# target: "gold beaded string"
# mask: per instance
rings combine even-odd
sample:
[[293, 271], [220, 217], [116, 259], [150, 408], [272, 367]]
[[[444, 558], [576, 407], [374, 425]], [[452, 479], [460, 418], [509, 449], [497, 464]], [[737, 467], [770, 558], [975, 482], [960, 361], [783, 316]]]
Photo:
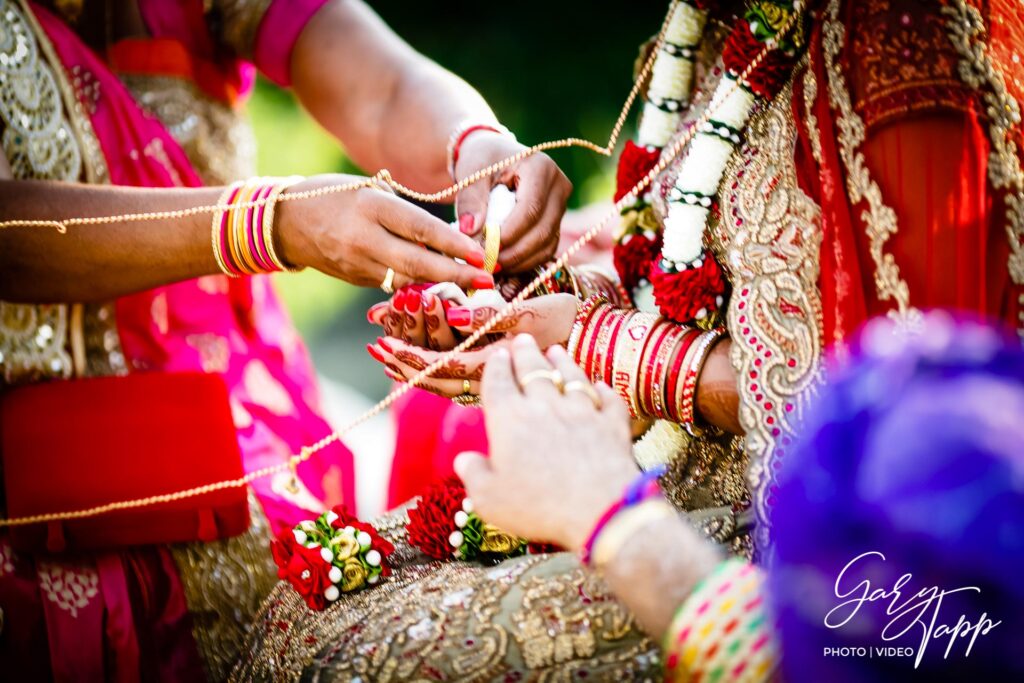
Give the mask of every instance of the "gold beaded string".
[[[231, 488], [244, 487], [257, 479], [290, 470], [295, 479], [298, 466], [323, 449], [338, 441], [346, 434], [390, 407], [394, 402], [472, 346], [506, 318], [547, 280], [567, 264], [574, 255], [604, 229], [613, 218], [620, 215], [623, 208], [631, 204], [678, 155], [740, 83], [744, 83], [749, 75], [795, 24], [800, 12], [793, 12], [783, 26], [743, 71], [721, 98], [713, 102], [688, 130], [662, 152], [656, 165], [625, 195], [616, 202], [612, 210], [597, 224], [582, 235], [539, 275], [493, 316], [462, 342], [408, 380], [394, 389], [382, 400], [342, 428], [307, 446], [284, 462], [254, 470], [239, 478], [220, 481], [170, 493], [114, 502], [79, 510], [0, 519], [0, 528], [92, 517], [119, 511], [173, 502]], [[652, 55], [660, 48], [670, 18], [678, 4], [676, 0], [670, 8]], [[494, 166], [477, 173], [475, 182], [496, 171]], [[636, 82], [642, 83], [651, 61], [649, 57]], [[29, 221], [34, 225], [45, 223], [49, 226], [68, 224], [60, 221]], [[613, 134], [617, 135], [621, 129], [622, 114]], [[524, 152], [509, 159], [524, 158], [529, 155]], [[635, 84], [629, 100], [634, 98], [638, 89]], [[602, 149], [589, 142], [597, 151]], [[218, 207], [201, 207], [214, 210]], [[362, 187], [365, 183], [352, 184]], [[0, 222], [0, 228], [8, 226]]]
[[[651, 70], [658, 51], [663, 44], [670, 21], [680, 1], [673, 0], [657, 36], [654, 47], [637, 76], [613, 127], [607, 143], [603, 146], [589, 140], [573, 137], [539, 143], [477, 171], [443, 190], [433, 193], [420, 193], [395, 180], [388, 169], [382, 169], [372, 176], [356, 181], [296, 192], [283, 193], [276, 197], [276, 201], [299, 201], [371, 187], [378, 187], [382, 182], [398, 193], [421, 202], [436, 203], [453, 197], [465, 188], [538, 153], [556, 149], [577, 147], [587, 149], [606, 157], [612, 156], [630, 110]], [[275, 198], [267, 198], [226, 205], [223, 198], [217, 204], [176, 210], [93, 217], [79, 217], [60, 220], [12, 220], [0, 221], [0, 228], [35, 227], [52, 228], [64, 235], [69, 227], [102, 224], [181, 219], [203, 214], [259, 207], [270, 203]]]

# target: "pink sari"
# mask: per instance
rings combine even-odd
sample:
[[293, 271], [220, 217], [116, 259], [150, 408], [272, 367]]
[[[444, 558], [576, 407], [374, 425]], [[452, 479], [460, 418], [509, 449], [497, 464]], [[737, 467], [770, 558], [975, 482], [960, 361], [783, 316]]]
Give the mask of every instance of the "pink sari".
[[[49, 561], [19, 557], [0, 538], [0, 596], [5, 624], [0, 645], [0, 669], [20, 680], [200, 680], [206, 677], [191, 633], [191, 623], [177, 566], [166, 547], [150, 547]], [[118, 299], [116, 307], [119, 338], [131, 371], [202, 371], [220, 373], [227, 383], [246, 471], [278, 463], [332, 431], [319, 412], [319, 397], [312, 367], [302, 342], [275, 295], [269, 277], [231, 279], [217, 275], [163, 287]], [[194, 187], [202, 184], [181, 148], [157, 120], [143, 113], [114, 74], [64, 23], [38, 6], [32, 8], [67, 74], [90, 74], [99, 97], [82, 103], [95, 131], [113, 184], [143, 187]], [[259, 479], [252, 487], [275, 532], [321, 511], [325, 505], [355, 501], [352, 455], [342, 444], [334, 444], [300, 467], [299, 474], [306, 488], [298, 495], [289, 492], [281, 479]]]

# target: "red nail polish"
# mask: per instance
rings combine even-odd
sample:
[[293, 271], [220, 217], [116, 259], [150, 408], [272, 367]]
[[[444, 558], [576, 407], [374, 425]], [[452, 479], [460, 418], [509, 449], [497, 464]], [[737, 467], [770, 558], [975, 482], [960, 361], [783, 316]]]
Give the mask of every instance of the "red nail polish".
[[502, 271], [502, 267], [500, 263], [496, 263], [493, 271], [494, 275]]
[[470, 312], [468, 308], [452, 307], [447, 314], [447, 320], [450, 325], [458, 327], [468, 325], [470, 322]]
[[389, 353], [393, 353], [393, 349], [387, 341], [387, 340], [381, 337], [377, 339], [377, 344], [383, 348], [383, 349]]
[[473, 234], [474, 230], [474, 218], [472, 214], [468, 213], [464, 213], [458, 218], [460, 232], [467, 235]]
[[379, 362], [385, 362], [386, 359], [383, 356], [372, 344], [367, 344], [367, 351], [373, 358]]
[[399, 312], [404, 311], [405, 301], [407, 297], [407, 292], [403, 289], [397, 292], [394, 296], [392, 300], [391, 304], [394, 309]]
[[474, 250], [466, 254], [465, 259], [468, 264], [479, 268], [483, 268], [485, 261], [485, 254], [481, 251]]
[[411, 313], [415, 313], [419, 310], [421, 302], [421, 296], [417, 293], [411, 292], [405, 301], [405, 307], [407, 312]]
[[473, 278], [471, 284], [474, 289], [493, 289], [494, 285], [492, 276], [488, 275], [480, 275]]

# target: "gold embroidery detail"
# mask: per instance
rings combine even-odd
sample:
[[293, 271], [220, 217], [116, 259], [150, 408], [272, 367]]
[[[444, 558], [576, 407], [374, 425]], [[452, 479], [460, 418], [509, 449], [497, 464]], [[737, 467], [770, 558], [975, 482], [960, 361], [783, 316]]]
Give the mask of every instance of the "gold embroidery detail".
[[723, 263], [731, 274], [733, 290], [728, 312], [728, 326], [732, 340], [732, 361], [740, 381], [740, 421], [746, 432], [745, 445], [749, 460], [747, 476], [757, 524], [755, 532], [760, 546], [767, 540], [768, 492], [774, 477], [771, 461], [793, 436], [803, 410], [821, 377], [819, 362], [822, 346], [822, 311], [817, 285], [820, 236], [820, 208], [798, 188], [794, 161], [797, 131], [791, 111], [793, 88], [790, 82], [769, 106], [754, 114], [746, 129], [747, 142], [731, 157], [723, 179], [721, 195], [721, 219], [713, 232], [724, 253]]
[[[950, 39], [961, 58], [959, 65], [960, 74], [965, 83], [981, 92], [990, 123], [989, 136], [992, 147], [988, 161], [988, 177], [994, 188], [1006, 190], [1006, 231], [1010, 249], [1008, 267], [1012, 281], [1017, 285], [1024, 285], [1024, 176], [1016, 142], [1010, 136], [1011, 129], [1021, 124], [1021, 114], [1018, 102], [1008, 90], [1004, 78], [991, 59], [986, 41], [987, 31], [981, 13], [963, 0], [956, 0], [951, 5], [942, 7], [942, 11], [948, 18], [947, 24]], [[1019, 313], [1018, 330], [1024, 336], [1024, 309]]]
[[251, 521], [250, 529], [241, 536], [215, 542], [172, 546], [171, 551], [180, 574], [193, 624], [193, 635], [207, 670], [209, 680], [216, 681], [224, 680], [241, 655], [241, 648], [251, 632], [261, 604], [277, 581], [276, 568], [268, 551], [271, 535], [268, 523], [254, 496], [250, 493], [249, 502]]
[[[48, 40], [25, 5], [0, 0], [0, 118], [3, 122], [2, 146], [15, 178], [78, 181], [84, 173], [89, 182], [105, 182], [108, 177], [107, 168], [91, 125], [80, 102], [73, 92]], [[0, 385], [70, 377], [73, 364], [67, 349], [69, 328], [68, 308], [63, 305], [28, 305], [0, 302]], [[124, 367], [119, 342], [114, 331], [113, 343], [102, 357], [87, 356], [89, 374], [102, 374], [104, 367], [115, 371]], [[95, 349], [95, 332], [101, 328], [112, 329], [113, 321], [98, 321], [99, 307], [87, 306], [84, 315], [86, 350]]]
[[814, 57], [811, 53], [804, 68], [802, 90], [805, 115], [806, 130], [815, 162], [820, 165], [823, 163], [823, 156], [821, 140], [821, 133], [816, 115], [814, 113], [814, 104], [818, 95], [818, 83], [814, 68]]
[[463, 563], [429, 563], [404, 541], [404, 513], [374, 523], [396, 546], [394, 575], [378, 587], [344, 596], [325, 612], [310, 612], [292, 588], [280, 583], [264, 605], [252, 640], [246, 645], [242, 662], [232, 675], [232, 680], [257, 680], [311, 678], [323, 681], [500, 680], [509, 675], [537, 681], [568, 681], [576, 671], [587, 671], [596, 681], [615, 676], [628, 681], [658, 675], [658, 649], [637, 629], [627, 611], [612, 598], [600, 579], [580, 568], [577, 559], [567, 554], [520, 557], [491, 568]]
[[242, 112], [208, 97], [193, 84], [181, 78], [131, 74], [120, 77], [141, 107], [159, 119], [182, 148], [205, 184], [212, 185], [226, 184], [255, 174], [256, 144], [253, 132]]
[[867, 136], [863, 119], [854, 111], [845, 77], [836, 62], [845, 42], [845, 28], [839, 17], [840, 0], [831, 0], [823, 18], [822, 39], [824, 61], [827, 74], [827, 87], [830, 104], [837, 114], [836, 122], [839, 153], [846, 168], [847, 188], [851, 203], [856, 204], [866, 200], [867, 209], [860, 215], [866, 226], [869, 239], [869, 249], [875, 264], [874, 278], [878, 295], [882, 301], [892, 301], [897, 308], [888, 314], [903, 327], [916, 328], [920, 322], [921, 313], [909, 305], [909, 286], [901, 277], [894, 257], [884, 251], [886, 242], [898, 229], [897, 217], [894, 210], [884, 202], [880, 188], [871, 177], [863, 153], [858, 150]]

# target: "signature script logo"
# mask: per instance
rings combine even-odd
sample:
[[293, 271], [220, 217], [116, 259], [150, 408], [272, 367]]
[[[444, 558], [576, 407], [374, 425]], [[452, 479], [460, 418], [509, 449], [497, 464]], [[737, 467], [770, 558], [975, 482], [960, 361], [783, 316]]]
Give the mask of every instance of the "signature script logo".
[[931, 586], [913, 592], [908, 585], [913, 578], [911, 573], [904, 574], [890, 587], [874, 587], [869, 579], [857, 579], [858, 573], [870, 558], [886, 559], [883, 553], [871, 550], [853, 558], [840, 572], [834, 585], [835, 596], [842, 600], [825, 615], [824, 624], [829, 629], [839, 629], [849, 623], [866, 603], [878, 602], [884, 604], [886, 615], [891, 618], [881, 631], [882, 640], [890, 642], [918, 630], [921, 636], [917, 646], [914, 668], [918, 667], [930, 643], [934, 640], [945, 640], [943, 659], [948, 658], [958, 639], [968, 639], [963, 656], [969, 656], [978, 637], [985, 635], [1002, 622], [993, 620], [984, 612], [972, 622], [965, 614], [958, 615], [954, 623], [944, 614], [940, 615], [944, 598], [953, 594], [972, 591], [980, 593], [980, 587], [969, 586], [947, 589]]

